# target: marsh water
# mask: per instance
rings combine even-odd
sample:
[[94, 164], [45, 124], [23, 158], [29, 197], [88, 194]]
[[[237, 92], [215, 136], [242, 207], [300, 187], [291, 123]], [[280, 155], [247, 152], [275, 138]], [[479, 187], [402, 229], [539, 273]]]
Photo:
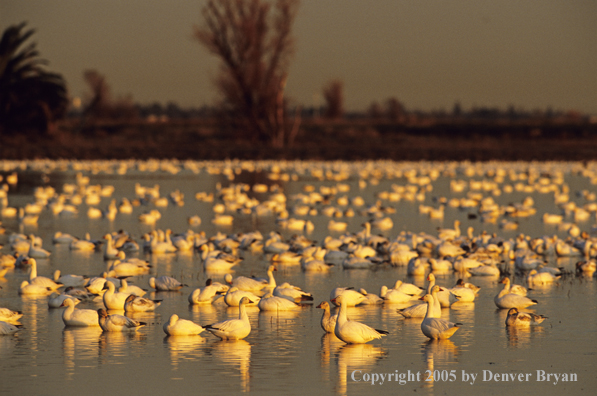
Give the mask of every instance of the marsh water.
[[[475, 302], [443, 309], [441, 317], [463, 324], [457, 333], [447, 341], [429, 341], [420, 330], [421, 319], [402, 319], [395, 304], [349, 308], [348, 317], [390, 332], [382, 339], [360, 345], [347, 345], [319, 327], [322, 311], [314, 308], [338, 286], [361, 288], [379, 294], [381, 285], [391, 286], [399, 279], [425, 287], [425, 276], [407, 276], [407, 268], [381, 264], [374, 269], [343, 269], [339, 264], [326, 273], [302, 271], [300, 266], [279, 265], [275, 280], [299, 286], [314, 295], [314, 302], [295, 312], [261, 313], [256, 307], [247, 309], [253, 330], [243, 341], [222, 341], [205, 331], [200, 336], [167, 337], [161, 327], [173, 312], [203, 325], [239, 315], [236, 307], [188, 305], [188, 295], [209, 278], [223, 282], [223, 274], [206, 274], [198, 252], [159, 254], [135, 253], [153, 265], [148, 275], [135, 276], [128, 280], [150, 291], [149, 296], [163, 301], [156, 311], [133, 316], [149, 324], [135, 333], [103, 333], [99, 328], [64, 328], [61, 309], [48, 309], [47, 297], [26, 297], [17, 293], [28, 269], [12, 268], [0, 279], [0, 306], [22, 311], [23, 329], [13, 336], [0, 336], [0, 394], [593, 394], [597, 388], [597, 296], [595, 277], [574, 275], [574, 264], [581, 258], [550, 255], [544, 257], [549, 267], [563, 267], [569, 274], [550, 286], [538, 286], [528, 293], [540, 303], [526, 310], [549, 317], [539, 327], [507, 329], [506, 310], [498, 310], [493, 299], [502, 287], [496, 277], [468, 277], [467, 281], [482, 287]], [[119, 213], [114, 220], [88, 218], [86, 203], [80, 204], [78, 214], [64, 216], [42, 211], [37, 226], [21, 226], [16, 218], [3, 218], [2, 254], [11, 253], [7, 236], [18, 232], [40, 236], [51, 258], [38, 260], [38, 275], [51, 276], [57, 268], [65, 274], [97, 276], [108, 268], [101, 251], [84, 253], [70, 250], [68, 245], [52, 245], [52, 236], [57, 231], [98, 239], [109, 231], [126, 230], [141, 244], [141, 236], [153, 229], [204, 232], [207, 237], [258, 230], [264, 235], [277, 230], [287, 239], [298, 232], [285, 229], [272, 216], [235, 212], [233, 226], [217, 226], [211, 223], [219, 187], [249, 185], [247, 194], [262, 202], [273, 194], [284, 192], [290, 217], [312, 220], [315, 229], [303, 235], [319, 245], [327, 235], [341, 236], [327, 229], [331, 218], [320, 213], [324, 206], [335, 205], [335, 197], [363, 197], [365, 204], [354, 208], [355, 216], [333, 218], [347, 223], [347, 233], [358, 233], [370, 217], [362, 211], [380, 200], [394, 228], [373, 231], [394, 240], [402, 231], [437, 235], [437, 227], [452, 227], [459, 218], [463, 232], [473, 226], [474, 234], [495, 233], [507, 240], [522, 233], [533, 238], [545, 235], [568, 236], [564, 230], [542, 221], [542, 213], [563, 213], [554, 201], [554, 192], [524, 186], [554, 183], [560, 188], [566, 184], [570, 200], [579, 206], [592, 202], [594, 163], [4, 162], [0, 174], [18, 173], [19, 181], [8, 189], [8, 206], [20, 207], [35, 201], [34, 191], [39, 186], [51, 186], [61, 193], [64, 183], [77, 184], [77, 173], [89, 178], [89, 185], [114, 186], [113, 195], [103, 197], [97, 207], [105, 209], [111, 199], [135, 198], [135, 182], [143, 186], [159, 185], [162, 197], [178, 190], [184, 194], [184, 205], [157, 208], [151, 202], [135, 207], [132, 214]], [[446, 206], [443, 219], [432, 219], [419, 211], [420, 205], [438, 207], [443, 198], [465, 197], [471, 192], [491, 197], [501, 206], [533, 197], [536, 215], [510, 219], [502, 215], [495, 223], [483, 220], [476, 210]], [[300, 216], [292, 214], [293, 196], [314, 188], [344, 186], [329, 202], [311, 204], [320, 214]], [[238, 251], [244, 261], [233, 270], [233, 276], [264, 276], [272, 254]], [[171, 275], [187, 285], [180, 292], [152, 292], [147, 283], [150, 276]], [[158, 208], [162, 216], [153, 226], [138, 221], [139, 213]], [[437, 276], [437, 284], [452, 287], [462, 274], [450, 273]], [[596, 224], [595, 212], [577, 226], [588, 232]], [[216, 193], [215, 203], [195, 199], [197, 192]], [[516, 220], [518, 228], [511, 230], [500, 227], [501, 219]], [[452, 180], [465, 181], [466, 188], [458, 192], [449, 187]], [[198, 215], [202, 221], [200, 226], [189, 226], [188, 217]], [[77, 308], [101, 308], [101, 303], [82, 302]], [[268, 185], [268, 192], [253, 192], [255, 183]], [[514, 283], [525, 284], [509, 262]], [[491, 189], [470, 182], [496, 181]], [[402, 186], [422, 194], [408, 196]]]

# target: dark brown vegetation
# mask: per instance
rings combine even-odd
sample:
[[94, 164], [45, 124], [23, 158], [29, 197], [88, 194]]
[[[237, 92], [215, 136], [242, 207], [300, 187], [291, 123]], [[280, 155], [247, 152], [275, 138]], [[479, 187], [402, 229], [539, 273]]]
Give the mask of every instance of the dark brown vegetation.
[[0, 159], [51, 158], [87, 159], [170, 158], [204, 160], [240, 159], [333, 160], [368, 160], [387, 159], [399, 161], [406, 160], [464, 160], [477, 161], [500, 160], [594, 160], [597, 156], [597, 124], [581, 123], [510, 123], [504, 126], [497, 123], [441, 123], [406, 125], [387, 121], [361, 120], [326, 121], [321, 119], [309, 119], [304, 121], [293, 145], [285, 148], [274, 148], [267, 144], [238, 139], [235, 133], [223, 131], [214, 120], [206, 118], [165, 122], [105, 123], [86, 127], [73, 120], [61, 124], [55, 132], [49, 135], [5, 135], [0, 138]]

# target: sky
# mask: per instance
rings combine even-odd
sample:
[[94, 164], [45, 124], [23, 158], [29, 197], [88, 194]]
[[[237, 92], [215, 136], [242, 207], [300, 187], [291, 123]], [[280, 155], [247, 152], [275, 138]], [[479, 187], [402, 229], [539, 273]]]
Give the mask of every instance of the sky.
[[[409, 110], [451, 110], [457, 101], [464, 110], [474, 107], [569, 110], [597, 115], [597, 0], [376, 0], [302, 0], [294, 26], [296, 50], [291, 62], [286, 93], [292, 104], [323, 106], [322, 88], [333, 79], [344, 83], [345, 108], [350, 111], [364, 111], [375, 101], [381, 103], [394, 96]], [[219, 96], [212, 83], [218, 71], [218, 60], [193, 38], [193, 27], [202, 23], [201, 11], [207, 0], [0, 0], [0, 29], [25, 21], [37, 31], [32, 40], [37, 42], [41, 57], [49, 61], [48, 70], [63, 74], [72, 97], [85, 97], [89, 92], [83, 78], [84, 70], [95, 69], [105, 77], [115, 97], [130, 95], [134, 101], [142, 104], [175, 102], [183, 107], [213, 105]]]

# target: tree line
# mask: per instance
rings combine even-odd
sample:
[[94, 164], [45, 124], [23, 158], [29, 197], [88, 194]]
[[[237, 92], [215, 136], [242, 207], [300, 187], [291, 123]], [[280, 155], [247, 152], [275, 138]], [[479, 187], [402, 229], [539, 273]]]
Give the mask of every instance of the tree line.
[[465, 112], [457, 102], [451, 111], [420, 112], [409, 110], [394, 96], [380, 103], [374, 101], [365, 112], [347, 114], [344, 103], [344, 86], [341, 80], [331, 80], [321, 88], [325, 104], [319, 108], [298, 106], [291, 106], [285, 91], [289, 67], [295, 49], [292, 28], [299, 6], [299, 0], [209, 0], [202, 10], [202, 23], [193, 27], [194, 38], [220, 61], [220, 68], [214, 82], [218, 93], [217, 102], [212, 106], [192, 109], [180, 107], [174, 103], [141, 105], [134, 103], [131, 96], [113, 98], [106, 76], [95, 70], [85, 70], [83, 75], [89, 90], [89, 100], [70, 106], [66, 82], [60, 74], [47, 70], [47, 61], [41, 58], [34, 42], [28, 42], [36, 30], [27, 28], [25, 22], [7, 27], [0, 40], [0, 134], [36, 131], [47, 133], [55, 129], [58, 122], [71, 115], [88, 124], [109, 120], [138, 120], [163, 121], [178, 119], [205, 117], [216, 118], [222, 128], [236, 131], [241, 138], [277, 147], [291, 146], [305, 118], [325, 118], [333, 121], [362, 118], [377, 122], [412, 123], [423, 118], [460, 120], [473, 119], [490, 120], [507, 119], [512, 120], [538, 116], [550, 119], [566, 116], [580, 118], [580, 114], [565, 114], [550, 110], [528, 112], [511, 107], [504, 111], [494, 108], [477, 107]]

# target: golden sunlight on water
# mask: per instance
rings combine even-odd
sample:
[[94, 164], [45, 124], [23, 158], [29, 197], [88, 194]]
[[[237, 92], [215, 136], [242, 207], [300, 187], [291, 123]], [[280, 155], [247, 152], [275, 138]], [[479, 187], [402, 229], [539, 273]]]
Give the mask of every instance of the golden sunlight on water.
[[[18, 172], [18, 180], [0, 200], [1, 208], [22, 208], [39, 217], [36, 223], [27, 223], [24, 216], [3, 216], [0, 226], [1, 262], [7, 273], [0, 279], [0, 307], [23, 312], [15, 335], [0, 335], [0, 369], [8, 380], [0, 382], [0, 393], [38, 394], [51, 387], [69, 395], [84, 386], [100, 386], [111, 394], [134, 382], [135, 392], [151, 394], [179, 389], [183, 392], [282, 394], [393, 394], [402, 392], [478, 394], [508, 391], [551, 395], [597, 388], [591, 368], [597, 351], [594, 343], [597, 285], [593, 266], [597, 253], [596, 165], [591, 163], [398, 163], [387, 161], [355, 163], [333, 162], [180, 162], [176, 161], [2, 162], [0, 174]], [[146, 298], [160, 304], [147, 312], [109, 311], [145, 324], [133, 331], [102, 331], [100, 327], [65, 327], [62, 317], [65, 307], [50, 308], [49, 296], [19, 294], [21, 282], [30, 280], [31, 265], [17, 263], [13, 253], [35, 255], [38, 248], [50, 252], [49, 258], [37, 258], [37, 275], [51, 278], [58, 269], [66, 282], [69, 274], [117, 285], [126, 277], [127, 290], [140, 288]], [[323, 310], [314, 308], [337, 288], [349, 288], [361, 301], [347, 308], [347, 318], [385, 332], [381, 338], [362, 344], [347, 344], [332, 334], [325, 334], [320, 325]], [[246, 310], [250, 332], [240, 340], [221, 340], [206, 329], [198, 335], [167, 336], [163, 330], [172, 313], [203, 327], [239, 317], [239, 304], [226, 303], [226, 292], [232, 294], [239, 282], [256, 285]], [[456, 332], [447, 340], [431, 340], [422, 332], [424, 317], [404, 317], [403, 310], [417, 304], [431, 283], [429, 273], [447, 298], [432, 319], [459, 324]], [[504, 288], [503, 277], [525, 288], [530, 304], [519, 311], [546, 316], [540, 324], [526, 327], [506, 326], [508, 309], [499, 309], [495, 300]], [[103, 284], [97, 289], [69, 288], [81, 301], [74, 310], [104, 308]], [[258, 302], [268, 291], [278, 298], [285, 293], [293, 295], [274, 311], [260, 310]], [[166, 276], [184, 284], [174, 290], [158, 291], [149, 280]], [[554, 272], [553, 278], [534, 282], [531, 269]], [[479, 288], [477, 292], [457, 290], [459, 278]], [[217, 215], [231, 215], [232, 226], [213, 223]], [[330, 227], [330, 220], [344, 222], [347, 229]], [[194, 291], [207, 295], [204, 301], [192, 300]], [[109, 257], [109, 249], [124, 252], [124, 257]], [[413, 288], [407, 295], [396, 281]], [[89, 208], [99, 209], [99, 217], [89, 216]], [[90, 250], [74, 248], [87, 244]]]

